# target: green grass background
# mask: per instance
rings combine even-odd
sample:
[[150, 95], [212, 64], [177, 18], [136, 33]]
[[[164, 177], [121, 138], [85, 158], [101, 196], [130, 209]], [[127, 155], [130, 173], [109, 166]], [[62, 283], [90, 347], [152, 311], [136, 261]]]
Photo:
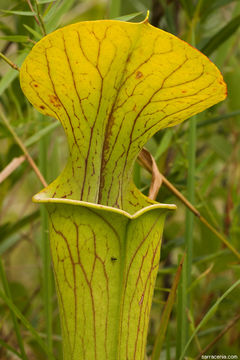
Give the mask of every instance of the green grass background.
[[[142, 21], [149, 9], [151, 24], [176, 35], [192, 44], [205, 53], [220, 69], [228, 86], [228, 99], [179, 126], [157, 133], [146, 146], [155, 158], [160, 170], [178, 190], [192, 202], [201, 214], [240, 252], [240, 50], [240, 2], [231, 0], [112, 0], [85, 0], [31, 1], [32, 5], [43, 24], [37, 24], [27, 1], [15, 0], [0, 0], [0, 51], [19, 66], [35, 42], [43, 36], [44, 30], [48, 33], [59, 27], [79, 21], [122, 17], [123, 20]], [[187, 359], [195, 359], [225, 329], [225, 333], [205, 354], [240, 355], [240, 323], [236, 317], [240, 312], [240, 290], [237, 282], [240, 274], [239, 260], [223, 244], [220, 239], [198, 220], [166, 187], [162, 186], [158, 195], [157, 201], [178, 204], [178, 210], [166, 220], [161, 259], [152, 308], [146, 352], [146, 359], [150, 359], [157, 334], [163, 309], [181, 256], [186, 251], [187, 255], [177, 296], [167, 329], [160, 360], [178, 360], [185, 355]], [[61, 335], [58, 311], [50, 261], [46, 213], [44, 209], [32, 204], [31, 197], [43, 187], [28, 163], [26, 160], [0, 184], [0, 359], [61, 359]], [[63, 132], [53, 119], [41, 116], [31, 106], [21, 92], [17, 72], [0, 60], [0, 172], [14, 159], [22, 155], [22, 151], [3, 120], [1, 113], [5, 114], [12, 131], [20, 138], [48, 182], [54, 180], [64, 166], [67, 156], [67, 149]], [[136, 164], [135, 171], [135, 184], [147, 194], [151, 180], [149, 175]], [[195, 335], [186, 352], [183, 349], [195, 330]], [[225, 327], [235, 319], [235, 324], [228, 329]], [[218, 299], [226, 292], [226, 297], [220, 303]], [[231, 293], [226, 291], [235, 285]]]

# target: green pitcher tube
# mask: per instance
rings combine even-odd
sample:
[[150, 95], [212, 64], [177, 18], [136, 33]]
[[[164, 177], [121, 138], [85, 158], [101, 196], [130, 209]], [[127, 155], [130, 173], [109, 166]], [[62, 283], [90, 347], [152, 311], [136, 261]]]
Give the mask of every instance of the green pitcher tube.
[[98, 359], [121, 360], [131, 359], [144, 360], [148, 324], [154, 286], [159, 264], [161, 241], [164, 222], [167, 211], [175, 208], [175, 205], [153, 205], [133, 215], [109, 207], [65, 200], [41, 199], [35, 195], [35, 201], [46, 202], [49, 218], [50, 239], [56, 286], [61, 317], [63, 344], [64, 360]]

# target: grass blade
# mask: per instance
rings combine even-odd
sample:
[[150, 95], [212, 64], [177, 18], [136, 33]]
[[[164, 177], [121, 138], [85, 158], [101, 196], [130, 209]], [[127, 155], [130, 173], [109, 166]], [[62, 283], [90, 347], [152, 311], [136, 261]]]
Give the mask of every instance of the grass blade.
[[3, 40], [9, 41], [12, 42], [20, 42], [20, 43], [24, 42], [28, 42], [29, 40], [28, 36], [22, 35], [6, 35], [4, 36], [0, 36], [0, 39]]
[[68, 11], [72, 6], [74, 2], [74, 0], [63, 0], [62, 2], [60, 1], [56, 1], [56, 2], [51, 8], [44, 18], [45, 25], [47, 32], [48, 33], [54, 31], [58, 26], [63, 15], [68, 12]]
[[[17, 317], [15, 313], [12, 308], [10, 308], [11, 312], [11, 316], [13, 321], [14, 328], [16, 335], [18, 343], [20, 350], [21, 355], [23, 360], [27, 360], [26, 352], [25, 351], [23, 342], [19, 327], [18, 320], [17, 322]], [[4, 269], [1, 257], [0, 259], [0, 277], [2, 284], [4, 290], [6, 294], [2, 293], [4, 298], [5, 297], [8, 298], [11, 303], [12, 303], [11, 291], [10, 290], [7, 279]]]
[[210, 55], [221, 45], [232, 35], [234, 34], [240, 25], [240, 15], [238, 15], [230, 21], [229, 21], [227, 25], [225, 26], [206, 43], [200, 50], [208, 56]]
[[180, 0], [180, 2], [182, 6], [189, 18], [191, 18], [193, 14], [193, 4], [192, 0]]
[[114, 20], [127, 21], [129, 21], [143, 14], [143, 12], [136, 12], [134, 13], [133, 13], [126, 15], [114, 18]]
[[[47, 212], [44, 205], [40, 205], [41, 227], [41, 241], [43, 252], [43, 285], [44, 303], [44, 307], [46, 327], [46, 335], [48, 348], [52, 353], [52, 315], [53, 311], [52, 306], [52, 279], [51, 258], [49, 241], [48, 234], [48, 227]], [[48, 159], [47, 155], [48, 143], [48, 137], [45, 137], [40, 140], [39, 145], [39, 168], [44, 177], [47, 178], [47, 167]], [[39, 115], [39, 120], [41, 125], [41, 120], [42, 115]]]
[[49, 3], [51, 3], [57, 0], [37, 0], [37, 2], [39, 5]]
[[11, 346], [3, 340], [0, 337], [0, 345], [4, 348], [5, 348], [10, 352], [16, 356], [20, 359], [24, 359], [23, 358], [19, 352], [18, 352]]
[[235, 0], [221, 0], [209, 2], [208, 0], [204, 0], [201, 7], [201, 18], [205, 18], [206, 17], [214, 11], [216, 11], [221, 7], [225, 6], [231, 3], [237, 1]]
[[121, 12], [121, 0], [112, 0], [110, 1], [109, 18], [111, 19], [115, 18], [119, 16], [120, 16]]
[[[9, 86], [17, 77], [19, 75], [17, 71], [13, 69], [11, 69], [1, 78], [0, 83], [0, 97], [3, 93]], [[27, 55], [27, 52], [24, 52], [20, 54], [15, 61], [18, 66], [21, 65]]]
[[238, 110], [225, 114], [215, 117], [202, 121], [201, 121], [197, 124], [197, 128], [200, 128], [209, 125], [214, 124], [223, 120], [226, 119], [240, 115], [240, 110]]
[[195, 359], [196, 360], [200, 360], [205, 353], [217, 342], [221, 339], [223, 335], [233, 327], [240, 319], [240, 314], [237, 314], [226, 326], [209, 344], [205, 347]]
[[[193, 205], [195, 201], [195, 183], [196, 153], [197, 131], [196, 124], [196, 115], [190, 119], [188, 139], [188, 165], [187, 188], [187, 198]], [[187, 209], [186, 218], [186, 241], [187, 253], [186, 262], [188, 278], [187, 279], [187, 284], [190, 285], [191, 281], [191, 272], [193, 252], [193, 241], [192, 237], [194, 224], [194, 215], [191, 211]]]
[[185, 255], [182, 258], [177, 270], [173, 283], [172, 287], [170, 292], [165, 306], [163, 312], [160, 323], [159, 328], [154, 345], [151, 360], [159, 360], [163, 344], [165, 337], [168, 324], [169, 320], [175, 300], [177, 288], [179, 283], [181, 273], [184, 259]]
[[[190, 295], [187, 291], [191, 283], [192, 264], [193, 258], [193, 240], [194, 220], [194, 216], [193, 212], [186, 208], [186, 216], [185, 225], [186, 223], [185, 239], [186, 261], [183, 266], [183, 270], [182, 274], [181, 285], [182, 290], [179, 295], [183, 297], [178, 308], [178, 312], [181, 311], [181, 315], [179, 317], [180, 324], [177, 325], [178, 331], [177, 335], [180, 339], [177, 345], [176, 353], [178, 357], [186, 343], [188, 337], [189, 329], [189, 324], [187, 320], [186, 314], [186, 310], [190, 307]], [[189, 124], [188, 133], [188, 143], [187, 158], [188, 162], [187, 181], [187, 185], [186, 189], [188, 201], [193, 205], [195, 201], [195, 182], [196, 160], [197, 129], [196, 124], [197, 117], [193, 116], [190, 120]], [[190, 28], [191, 44], [195, 46], [195, 20]], [[196, 9], [196, 13], [199, 11], [199, 5]], [[194, 19], [196, 15], [192, 18]]]
[[[48, 356], [48, 359], [51, 360], [55, 360], [54, 356], [53, 355], [48, 349], [44, 342], [41, 338], [38, 333], [29, 322], [22, 314], [19, 310], [13, 303], [9, 297], [5, 295], [1, 290], [0, 293], [0, 297], [14, 314], [31, 333], [32, 335], [35, 339], [37, 343], [38, 343]], [[27, 357], [23, 358], [27, 360]]]
[[190, 293], [195, 286], [197, 286], [200, 281], [211, 272], [211, 271], [213, 267], [213, 262], [209, 267], [194, 280], [188, 289], [188, 293]]
[[45, 127], [37, 132], [37, 133], [33, 135], [25, 141], [25, 145], [26, 147], [30, 147], [31, 146], [37, 142], [43, 137], [50, 133], [55, 129], [60, 126], [60, 122], [59, 121], [55, 121], [55, 122]]
[[[25, 226], [26, 226], [35, 221], [39, 216], [39, 212], [37, 209], [37, 211], [30, 213], [32, 214], [27, 215], [16, 222], [13, 225], [9, 226], [4, 225], [4, 224], [0, 226], [0, 234], [1, 238], [0, 245], [1, 246], [4, 240], [9, 236], [17, 232]], [[1, 249], [0, 252], [1, 254]]]
[[201, 327], [207, 323], [209, 319], [213, 316], [221, 302], [238, 286], [240, 285], [240, 279], [237, 281], [216, 301], [212, 307], [211, 307], [203, 318], [198, 325], [195, 330], [190, 337], [187, 343], [184, 348], [179, 360], [183, 360], [186, 352], [193, 339], [197, 333], [201, 328]]
[[186, 319], [187, 297], [187, 279], [186, 268], [187, 270], [186, 264], [183, 264], [182, 273], [178, 288], [178, 292], [177, 313], [177, 326], [176, 347], [176, 359], [179, 359], [179, 357], [185, 344], [186, 340]]
[[172, 130], [170, 129], [166, 129], [160, 143], [158, 148], [154, 156], [157, 161], [161, 156], [168, 148], [171, 142], [171, 141], [173, 134]]
[[22, 25], [26, 28], [24, 29], [28, 30], [37, 40], [40, 40], [42, 37], [42, 35], [35, 30], [33, 29], [29, 26], [25, 24]]
[[26, 16], [36, 16], [36, 13], [35, 13], [31, 11], [23, 11], [13, 10], [15, 11], [11, 10], [0, 10], [2, 12], [8, 15]]

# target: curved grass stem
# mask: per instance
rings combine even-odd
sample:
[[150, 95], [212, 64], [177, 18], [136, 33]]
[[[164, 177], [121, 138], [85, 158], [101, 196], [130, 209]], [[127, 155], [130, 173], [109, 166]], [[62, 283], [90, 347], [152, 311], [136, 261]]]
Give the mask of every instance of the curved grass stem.
[[[51, 353], [53, 349], [52, 338], [52, 317], [53, 313], [52, 302], [53, 282], [51, 264], [51, 258], [49, 242], [48, 233], [48, 225], [47, 212], [44, 206], [42, 204], [40, 208], [41, 225], [41, 240], [43, 264], [43, 296], [45, 317], [47, 345]], [[39, 146], [39, 166], [41, 173], [47, 179], [47, 168], [48, 158], [47, 160], [48, 139], [49, 135], [40, 139]]]
[[[208, 222], [206, 218], [201, 215], [201, 214], [191, 202], [183, 195], [181, 193], [175, 186], [168, 181], [166, 177], [159, 172], [160, 176], [161, 174], [163, 184], [192, 212], [205, 226], [209, 228], [210, 231], [214, 233], [237, 258], [239, 262], [240, 260], [240, 253], [231, 244], [223, 234], [222, 234], [217, 230]], [[139, 155], [138, 160], [143, 167], [151, 173], [151, 171], [152, 165], [148, 163], [148, 160], [146, 156], [142, 151]], [[144, 152], [148, 153], [146, 149], [144, 149]]]
[[47, 185], [47, 183], [37, 166], [36, 164], [30, 155], [26, 147], [16, 133], [10, 124], [4, 113], [0, 107], [0, 116], [2, 119], [5, 125], [9, 131], [12, 135], [16, 142], [19, 146], [25, 155], [29, 163], [33, 169], [40, 181], [43, 185], [45, 188]]
[[1, 58], [9, 65], [15, 70], [20, 71], [20, 68], [8, 58], [1, 52], [0, 53], [0, 58]]

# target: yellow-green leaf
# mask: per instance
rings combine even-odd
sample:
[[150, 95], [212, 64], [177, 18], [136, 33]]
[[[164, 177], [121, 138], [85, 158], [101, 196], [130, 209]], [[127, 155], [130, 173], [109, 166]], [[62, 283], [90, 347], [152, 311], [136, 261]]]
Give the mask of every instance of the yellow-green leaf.
[[59, 178], [45, 190], [45, 196], [75, 199], [117, 207], [132, 213], [152, 202], [140, 194], [132, 183], [132, 171], [134, 162], [141, 148], [154, 133], [163, 128], [175, 125], [224, 99], [226, 95], [226, 86], [219, 71], [209, 59], [191, 46], [168, 33], [153, 27], [146, 21], [137, 24], [106, 20], [102, 21], [76, 23], [56, 31], [42, 39], [33, 49], [21, 68], [21, 87], [32, 104], [42, 113], [59, 119], [62, 123], [68, 138], [70, 156], [68, 164]]

